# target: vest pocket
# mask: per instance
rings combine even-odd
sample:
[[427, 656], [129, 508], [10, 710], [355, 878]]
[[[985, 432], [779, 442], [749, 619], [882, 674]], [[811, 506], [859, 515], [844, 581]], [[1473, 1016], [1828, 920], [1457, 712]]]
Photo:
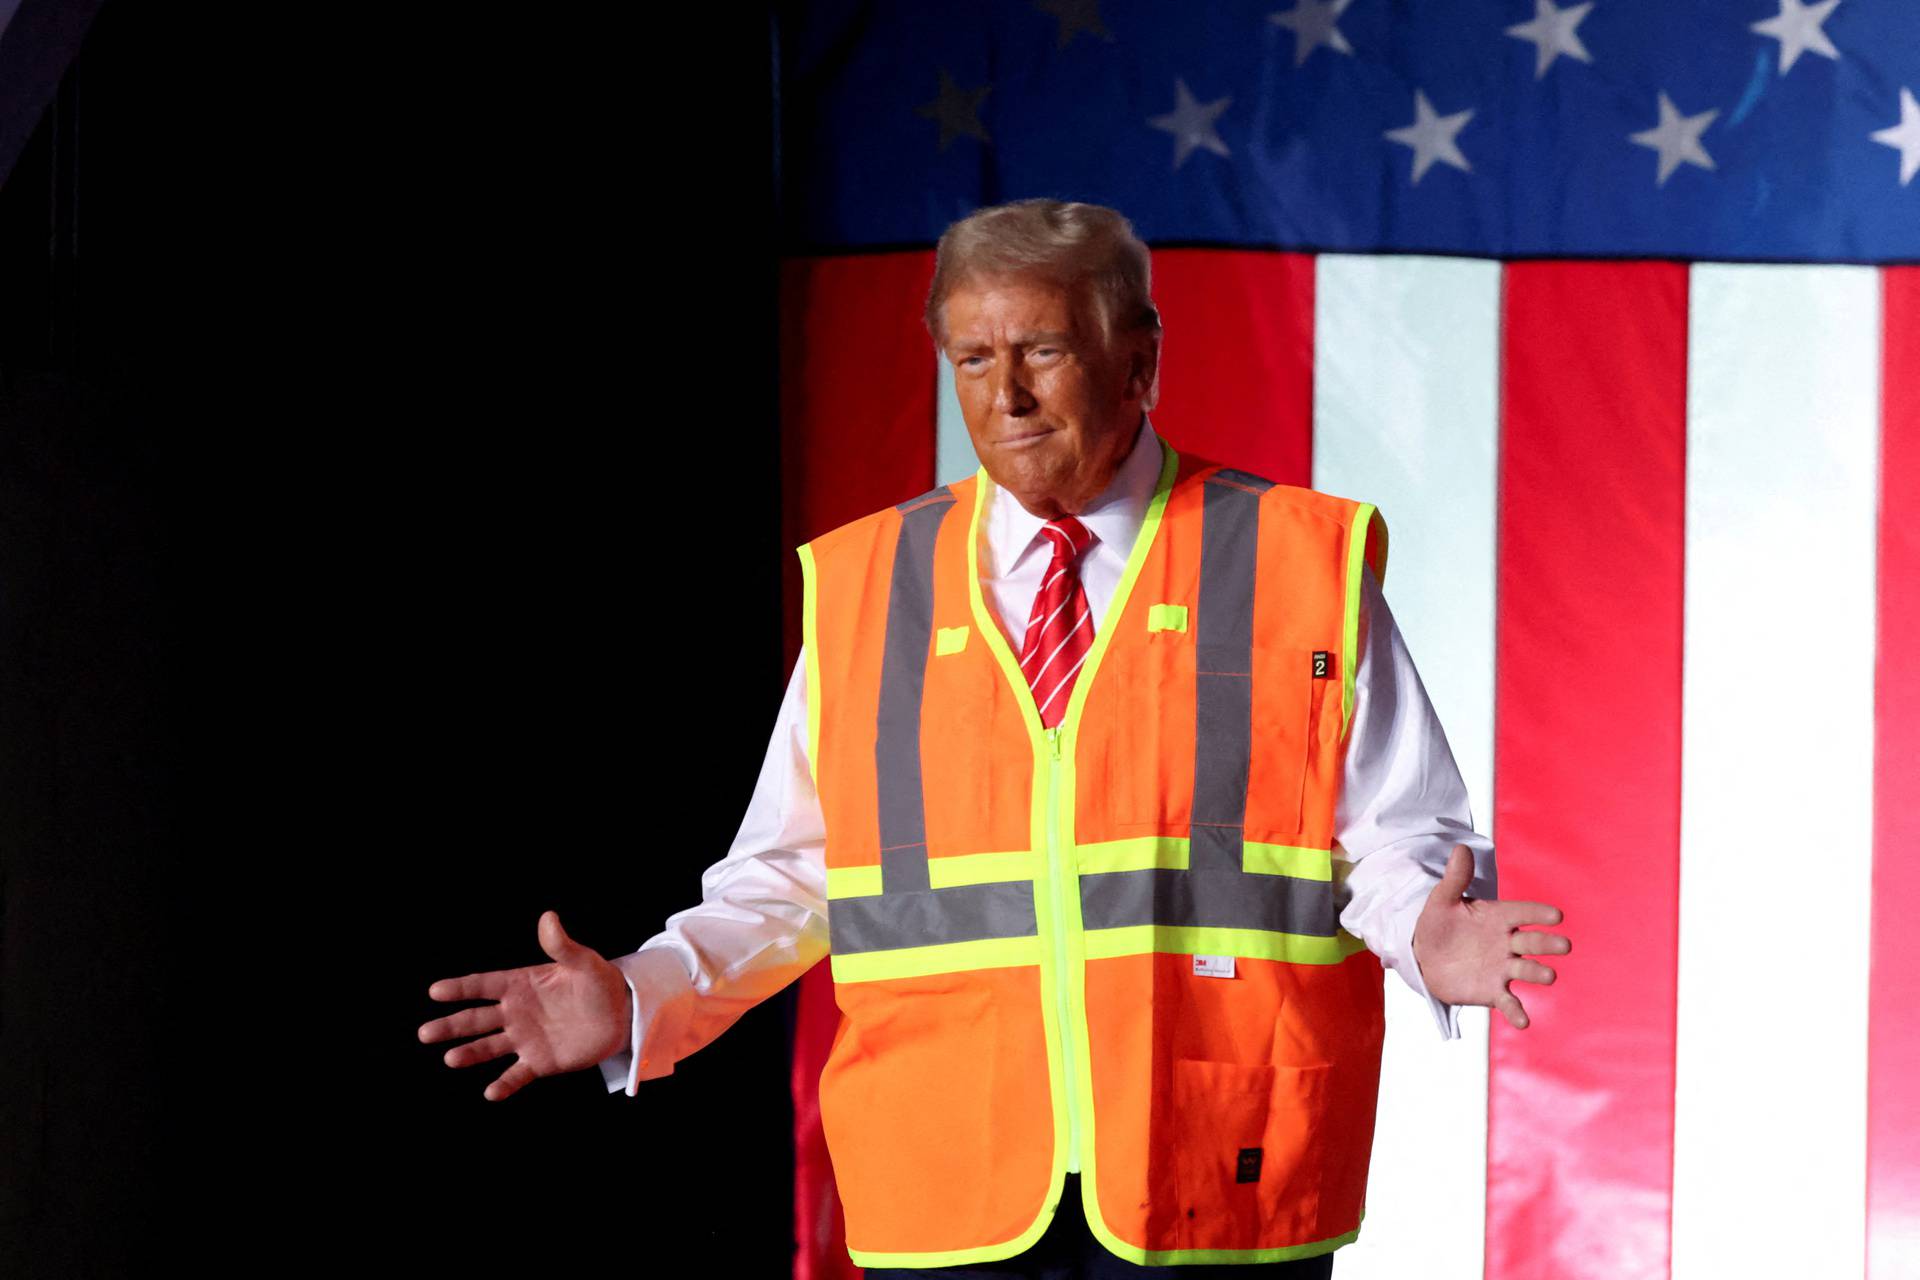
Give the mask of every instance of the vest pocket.
[[[1090, 690], [1080, 731], [1078, 768], [1082, 796], [1095, 797], [1093, 841], [1143, 835], [1185, 835], [1193, 816], [1208, 824], [1243, 825], [1253, 840], [1284, 843], [1305, 830], [1310, 786], [1339, 728], [1340, 656], [1337, 652], [1256, 639], [1251, 652], [1251, 678], [1237, 674], [1248, 668], [1248, 653], [1187, 646], [1183, 632], [1157, 633], [1152, 644], [1108, 654]], [[1326, 655], [1318, 661], [1329, 675], [1316, 678], [1316, 652]]]
[[[1296, 835], [1304, 829], [1306, 788], [1319, 728], [1325, 691], [1331, 679], [1315, 676], [1315, 649], [1255, 643], [1253, 658], [1254, 675], [1247, 825], [1254, 830]], [[1329, 653], [1320, 663], [1331, 664], [1337, 657]]]
[[1192, 685], [1191, 655], [1184, 653], [1185, 633], [1170, 631], [1155, 634], [1154, 643], [1142, 649], [1117, 647], [1104, 658], [1089, 690], [1080, 729], [1076, 764], [1080, 796], [1093, 799], [1082, 806], [1081, 838], [1095, 842], [1138, 836], [1186, 834], [1185, 800], [1191, 789], [1193, 764], [1191, 701], [1185, 698], [1184, 713], [1170, 712], [1156, 695]]
[[1302, 1243], [1317, 1238], [1324, 1151], [1329, 1064], [1299, 1067], [1176, 1059], [1173, 1064], [1174, 1104], [1177, 1122], [1176, 1172], [1186, 1249], [1245, 1249]]

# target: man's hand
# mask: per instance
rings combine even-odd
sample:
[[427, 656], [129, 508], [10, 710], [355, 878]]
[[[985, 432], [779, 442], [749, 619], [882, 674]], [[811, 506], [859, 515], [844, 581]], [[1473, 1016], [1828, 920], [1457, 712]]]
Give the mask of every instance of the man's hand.
[[1454, 845], [1443, 878], [1433, 889], [1414, 929], [1413, 948], [1420, 974], [1430, 994], [1447, 1003], [1497, 1007], [1517, 1029], [1529, 1026], [1528, 1015], [1507, 984], [1513, 979], [1550, 985], [1558, 975], [1548, 965], [1521, 957], [1540, 954], [1563, 955], [1571, 950], [1571, 941], [1564, 935], [1541, 932], [1518, 932], [1518, 926], [1532, 924], [1558, 925], [1563, 917], [1559, 908], [1544, 903], [1463, 897], [1473, 872], [1473, 855], [1466, 844]]
[[569, 938], [555, 912], [547, 911], [539, 918], [538, 941], [553, 963], [438, 980], [427, 989], [429, 997], [440, 1002], [487, 998], [498, 1003], [462, 1010], [421, 1025], [417, 1034], [423, 1044], [495, 1031], [483, 1039], [450, 1048], [443, 1057], [448, 1066], [461, 1068], [516, 1053], [518, 1060], [484, 1089], [488, 1101], [503, 1100], [536, 1078], [585, 1068], [604, 1060], [626, 1044], [630, 1030], [631, 997], [622, 971], [595, 951]]

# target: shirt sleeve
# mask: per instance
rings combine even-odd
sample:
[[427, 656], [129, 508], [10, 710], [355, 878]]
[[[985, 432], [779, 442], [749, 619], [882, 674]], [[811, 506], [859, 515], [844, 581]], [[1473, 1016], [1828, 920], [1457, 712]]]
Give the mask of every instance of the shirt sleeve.
[[675, 1063], [715, 1039], [751, 1007], [778, 992], [827, 955], [825, 829], [808, 759], [804, 650], [796, 662], [748, 809], [728, 853], [702, 873], [702, 902], [667, 917], [664, 928], [636, 951], [612, 961], [625, 974], [633, 998], [629, 1045], [598, 1064], [609, 1091], [635, 1095], [637, 1082], [670, 1074]]
[[1362, 569], [1362, 609], [1354, 702], [1341, 796], [1336, 811], [1335, 883], [1340, 925], [1360, 939], [1430, 1005], [1442, 1038], [1459, 1038], [1457, 1006], [1438, 1000], [1427, 991], [1411, 948], [1415, 924], [1456, 843], [1468, 845], [1475, 860], [1468, 895], [1493, 899], [1498, 893], [1492, 840], [1476, 832], [1466, 791], [1448, 742], [1370, 566]]

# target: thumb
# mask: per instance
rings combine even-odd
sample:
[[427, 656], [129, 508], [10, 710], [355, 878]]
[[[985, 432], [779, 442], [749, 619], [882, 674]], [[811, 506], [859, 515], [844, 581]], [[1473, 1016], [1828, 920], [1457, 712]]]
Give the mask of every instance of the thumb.
[[579, 967], [587, 950], [566, 933], [557, 912], [550, 910], [543, 913], [538, 923], [538, 936], [542, 949], [553, 960], [569, 967]]
[[1464, 895], [1472, 877], [1474, 866], [1474, 859], [1470, 848], [1463, 844], [1456, 844], [1452, 849], [1442, 877], [1430, 894], [1430, 899], [1437, 898], [1449, 903], [1456, 902]]

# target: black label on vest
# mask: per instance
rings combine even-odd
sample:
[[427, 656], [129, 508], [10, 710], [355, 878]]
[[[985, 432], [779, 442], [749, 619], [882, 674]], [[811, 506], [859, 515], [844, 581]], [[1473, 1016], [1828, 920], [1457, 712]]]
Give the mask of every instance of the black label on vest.
[[1329, 651], [1314, 651], [1312, 655], [1313, 677], [1318, 678], [1330, 678], [1331, 670], [1330, 661], [1331, 655]]
[[1244, 1148], [1239, 1150], [1237, 1166], [1236, 1183], [1253, 1183], [1259, 1181], [1263, 1156], [1263, 1148]]

